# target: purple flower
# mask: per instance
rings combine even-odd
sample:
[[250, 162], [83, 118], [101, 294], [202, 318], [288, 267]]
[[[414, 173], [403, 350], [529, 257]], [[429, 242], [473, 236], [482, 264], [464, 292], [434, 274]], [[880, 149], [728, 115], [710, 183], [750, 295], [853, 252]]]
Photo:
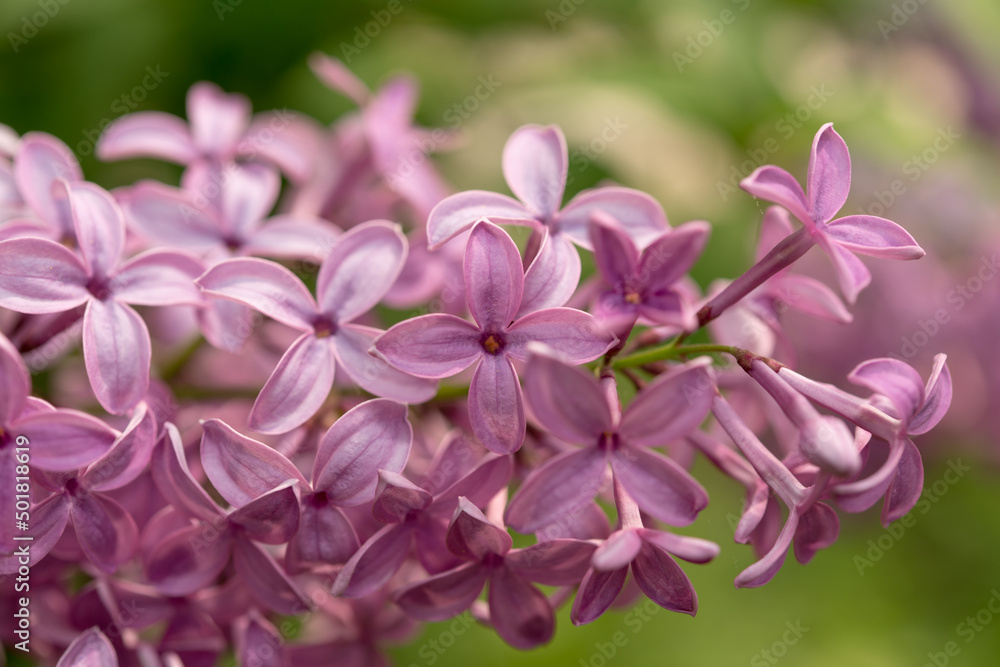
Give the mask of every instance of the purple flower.
[[581, 268], [579, 256], [573, 245], [590, 249], [589, 223], [592, 211], [601, 210], [615, 218], [638, 245], [644, 246], [669, 228], [661, 206], [651, 196], [636, 190], [619, 187], [604, 187], [580, 193], [560, 210], [568, 173], [568, 152], [564, 135], [557, 126], [526, 125], [515, 131], [505, 145], [502, 162], [505, 179], [517, 199], [488, 191], [472, 190], [453, 195], [443, 200], [431, 211], [427, 224], [428, 244], [432, 250], [466, 230], [483, 216], [498, 224], [528, 225], [537, 230], [546, 232], [546, 241], [525, 276], [525, 295], [533, 308], [560, 306], [566, 302], [578, 285]]
[[521, 306], [525, 279], [518, 250], [510, 236], [498, 226], [483, 220], [472, 229], [466, 250], [464, 269], [467, 300], [475, 325], [449, 313], [424, 315], [397, 324], [374, 341], [373, 350], [394, 367], [418, 377], [441, 378], [453, 375], [476, 362], [477, 366], [469, 390], [469, 414], [474, 432], [487, 448], [498, 453], [511, 453], [521, 446], [526, 431], [520, 384], [511, 359], [526, 360], [528, 342], [538, 341], [559, 349], [571, 363], [582, 363], [593, 360], [608, 350], [614, 341], [598, 333], [597, 321], [590, 315], [570, 308], [550, 308], [536, 311], [515, 319]]
[[83, 320], [83, 348], [88, 376], [98, 401], [110, 413], [121, 414], [135, 406], [146, 394], [149, 381], [151, 346], [148, 329], [139, 315], [130, 305], [160, 306], [201, 303], [202, 299], [193, 281], [204, 269], [194, 257], [176, 251], [152, 250], [122, 262], [125, 240], [125, 222], [119, 206], [108, 193], [96, 185], [84, 182], [68, 183], [64, 181], [81, 256], [50, 240], [34, 238], [11, 239], [0, 243], [0, 305], [22, 313], [58, 313], [86, 305]]
[[333, 383], [335, 366], [341, 367], [353, 381], [372, 393], [401, 401], [421, 403], [434, 395], [434, 384], [391, 368], [383, 361], [369, 355], [368, 350], [381, 331], [352, 322], [376, 305], [397, 278], [406, 254], [406, 241], [396, 225], [385, 221], [370, 221], [345, 233], [321, 265], [318, 275], [316, 300], [292, 271], [272, 262], [250, 258], [223, 260], [196, 281], [208, 294], [245, 304], [303, 333], [287, 350], [258, 396], [249, 418], [250, 429], [264, 433], [282, 433], [292, 430], [313, 416], [326, 399]]
[[54, 240], [75, 238], [75, 231], [71, 211], [65, 206], [65, 199], [54, 186], [60, 179], [71, 182], [83, 181], [83, 173], [71, 149], [56, 137], [43, 132], [30, 132], [21, 139], [14, 160], [12, 172], [13, 185], [23, 204], [25, 216], [13, 219], [0, 230], [0, 239], [32, 236]]
[[510, 645], [520, 649], [529, 649], [548, 642], [553, 637], [555, 620], [552, 606], [543, 593], [529, 582], [558, 586], [576, 585], [587, 569], [596, 544], [590, 541], [567, 539], [549, 540], [524, 549], [512, 550], [512, 538], [505, 530], [490, 521], [469, 500], [461, 497], [447, 532], [446, 542], [450, 551], [468, 562], [461, 566], [408, 586], [396, 592], [395, 601], [409, 614], [421, 620], [432, 621], [447, 619], [470, 607], [489, 582], [488, 603], [490, 621], [500, 636]]
[[56, 667], [117, 667], [119, 663], [114, 648], [109, 640], [95, 625], [81, 634], [73, 641], [60, 658]]
[[817, 243], [830, 257], [836, 270], [841, 290], [850, 303], [854, 303], [858, 294], [871, 280], [870, 272], [853, 253], [893, 259], [918, 259], [925, 254], [909, 233], [892, 221], [871, 215], [854, 215], [833, 219], [848, 198], [851, 176], [851, 162], [846, 144], [829, 122], [821, 127], [814, 138], [807, 176], [807, 192], [803, 190], [793, 176], [779, 167], [768, 165], [760, 167], [740, 183], [741, 187], [757, 197], [782, 205], [803, 223], [808, 244]]
[[557, 455], [532, 472], [508, 504], [505, 519], [514, 530], [530, 534], [566, 515], [576, 513], [596, 496], [604, 481], [609, 463], [614, 474], [644, 512], [671, 525], [689, 525], [708, 502], [707, 492], [678, 463], [650, 449], [683, 437], [699, 426], [706, 416], [715, 390], [706, 358], [670, 370], [645, 387], [620, 415], [612, 378], [605, 379], [603, 389], [592, 376], [545, 353], [533, 352], [528, 364], [525, 381], [528, 402], [537, 421], [556, 438], [585, 446]]

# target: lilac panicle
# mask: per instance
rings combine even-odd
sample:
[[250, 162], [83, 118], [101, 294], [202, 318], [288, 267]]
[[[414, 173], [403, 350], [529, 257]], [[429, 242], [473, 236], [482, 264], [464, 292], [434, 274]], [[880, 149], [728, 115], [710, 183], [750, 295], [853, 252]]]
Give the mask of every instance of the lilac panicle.
[[483, 220], [472, 229], [466, 250], [464, 270], [468, 305], [475, 323], [447, 314], [424, 315], [397, 324], [375, 340], [372, 350], [394, 367], [418, 377], [439, 378], [450, 376], [476, 362], [476, 370], [469, 389], [469, 414], [474, 432], [487, 448], [498, 453], [509, 453], [517, 450], [523, 442], [525, 426], [521, 389], [512, 359], [526, 360], [529, 342], [536, 341], [556, 347], [574, 364], [593, 360], [610, 349], [614, 341], [609, 335], [600, 333], [596, 320], [589, 314], [571, 308], [546, 308], [515, 318], [522, 304], [524, 277], [520, 255], [511, 237], [498, 226]]
[[303, 333], [287, 350], [258, 396], [250, 415], [249, 427], [261, 433], [282, 433], [292, 430], [311, 418], [325, 401], [333, 383], [335, 366], [341, 367], [351, 379], [365, 389], [382, 396], [408, 402], [422, 402], [434, 395], [434, 383], [391, 368], [383, 361], [370, 356], [367, 351], [380, 331], [353, 322], [377, 304], [396, 279], [406, 255], [406, 242], [398, 227], [386, 221], [371, 221], [353, 229], [340, 238], [319, 269], [315, 300], [298, 277], [286, 268], [272, 262], [250, 258], [231, 259], [219, 263], [198, 279], [197, 283], [210, 295], [242, 303]]

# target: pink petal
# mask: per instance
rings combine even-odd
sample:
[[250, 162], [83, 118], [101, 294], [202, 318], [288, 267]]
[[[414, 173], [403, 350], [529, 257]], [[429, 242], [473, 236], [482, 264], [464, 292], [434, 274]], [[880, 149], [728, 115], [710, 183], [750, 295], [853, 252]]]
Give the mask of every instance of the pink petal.
[[223, 223], [218, 218], [218, 213], [205, 202], [199, 203], [197, 195], [189, 191], [167, 186], [157, 181], [141, 181], [130, 188], [116, 191], [115, 195], [121, 206], [128, 226], [146, 238], [158, 243], [200, 251], [216, 248], [223, 243]]
[[924, 401], [924, 385], [918, 373], [911, 366], [899, 360], [890, 358], [879, 358], [866, 361], [860, 364], [851, 371], [847, 378], [853, 383], [862, 386], [890, 399], [898, 412], [894, 417], [901, 419], [905, 422], [920, 409]]
[[554, 613], [546, 595], [504, 566], [491, 574], [488, 598], [491, 622], [500, 637], [511, 646], [523, 650], [531, 649], [547, 643], [553, 638], [555, 627]]
[[395, 524], [385, 526], [372, 536], [348, 561], [337, 577], [332, 589], [333, 595], [354, 598], [364, 597], [374, 592], [388, 581], [399, 569], [409, 555], [412, 536], [411, 526]]
[[230, 513], [227, 518], [232, 525], [239, 527], [247, 538], [267, 544], [286, 544], [299, 530], [299, 500], [296, 487], [297, 481], [293, 479], [284, 481], [275, 488], [266, 492]]
[[30, 132], [23, 137], [14, 160], [13, 174], [19, 191], [24, 200], [40, 218], [51, 225], [62, 227], [65, 233], [68, 220], [63, 219], [63, 214], [53, 197], [52, 186], [56, 180], [79, 181], [83, 179], [83, 173], [72, 151], [62, 141], [51, 135], [39, 132]]
[[0, 425], [8, 425], [21, 415], [26, 403], [27, 398], [31, 390], [31, 382], [27, 368], [19, 353], [6, 337], [0, 334], [0, 376], [3, 380], [0, 384]]
[[324, 564], [337, 564], [344, 563], [356, 553], [359, 547], [359, 541], [354, 528], [342, 510], [332, 505], [318, 493], [302, 499], [298, 532], [289, 543], [286, 561], [294, 566], [290, 571], [296, 568], [308, 568]]
[[138, 404], [145, 396], [148, 388], [150, 367], [151, 345], [148, 331], [141, 317], [130, 307], [114, 300], [102, 301], [93, 298], [88, 304], [83, 318], [83, 346], [85, 363], [92, 388], [98, 400], [104, 408], [113, 414], [121, 414]]
[[849, 251], [838, 244], [824, 239], [823, 248], [831, 258], [837, 277], [839, 287], [849, 304], [854, 304], [860, 291], [871, 282], [871, 274], [862, 261]]
[[248, 237], [242, 248], [243, 253], [268, 257], [295, 258], [319, 262], [325, 259], [340, 235], [340, 231], [330, 223], [324, 220], [288, 215], [281, 215], [270, 218], [267, 222]]
[[623, 447], [615, 451], [611, 457], [612, 470], [642, 510], [657, 519], [674, 526], [685, 526], [693, 522], [699, 512], [708, 505], [708, 496], [703, 487], [685, 470], [672, 460], [654, 451], [635, 447]]
[[278, 629], [254, 610], [236, 621], [234, 629], [235, 641], [234, 654], [239, 664], [260, 667], [282, 667], [285, 663], [283, 636], [279, 633]]
[[594, 569], [601, 571], [612, 571], [625, 568], [636, 558], [642, 546], [642, 539], [637, 531], [633, 529], [619, 529], [610, 535], [598, 549], [594, 552], [592, 560]]
[[522, 300], [516, 317], [521, 317], [528, 313], [542, 309], [563, 306], [574, 294], [580, 281], [581, 265], [579, 253], [567, 236], [563, 234], [553, 234], [546, 230], [540, 249], [525, 272]]
[[293, 183], [302, 184], [309, 180], [317, 168], [317, 151], [320, 150], [325, 138], [322, 127], [312, 119], [284, 109], [279, 111], [265, 112], [255, 116], [250, 126], [237, 147], [237, 154], [247, 159], [267, 161], [275, 165], [285, 173]]
[[512, 528], [521, 533], [531, 533], [552, 523], [565, 520], [574, 516], [595, 497], [603, 484], [607, 465], [606, 454], [597, 447], [588, 447], [581, 450], [573, 450], [555, 456], [533, 471], [510, 500], [505, 513], [505, 521]]
[[529, 581], [545, 585], [564, 586], [577, 585], [590, 567], [590, 563], [597, 547], [595, 541], [570, 539], [552, 539], [525, 548], [512, 551], [505, 557], [505, 563], [512, 572]]
[[373, 350], [392, 366], [417, 377], [440, 378], [456, 374], [470, 365], [482, 354], [483, 349], [479, 342], [481, 334], [479, 329], [465, 320], [451, 314], [435, 313], [405, 320], [394, 326], [373, 341]]
[[761, 221], [760, 234], [755, 254], [755, 262], [759, 262], [779, 243], [794, 232], [794, 228], [792, 224], [787, 210], [778, 206], [768, 206]]
[[378, 483], [377, 470], [400, 472], [407, 460], [413, 437], [412, 427], [407, 419], [407, 406], [385, 399], [374, 399], [365, 402], [350, 410], [338, 419], [322, 438], [317, 452], [313, 476], [315, 491], [325, 491], [333, 502], [342, 506], [358, 505], [372, 500]]
[[496, 453], [506, 454], [518, 450], [523, 442], [525, 431], [525, 418], [520, 386], [516, 372], [510, 360], [503, 355], [487, 355], [482, 356], [471, 381], [468, 395], [469, 417], [473, 431], [486, 448]]
[[369, 94], [367, 86], [350, 71], [341, 61], [320, 52], [315, 52], [309, 56], [308, 63], [311, 70], [328, 87], [350, 98], [359, 106], [366, 104]]
[[899, 225], [887, 219], [865, 215], [853, 215], [840, 218], [826, 225], [825, 230], [827, 237], [831, 239], [839, 246], [850, 251], [881, 258], [908, 260], [918, 259], [926, 254], [909, 233]]
[[805, 276], [787, 273], [772, 282], [771, 293], [778, 298], [780, 302], [803, 313], [829, 320], [845, 323], [850, 323], [853, 318], [842, 302], [829, 287], [815, 279]]
[[602, 434], [613, 429], [612, 417], [606, 398], [592, 374], [569, 365], [547, 354], [533, 353], [529, 356], [525, 377], [525, 394], [532, 414], [544, 428], [560, 439], [579, 444], [595, 444]]
[[121, 488], [135, 479], [146, 470], [156, 441], [157, 429], [156, 421], [152, 412], [144, 403], [140, 403], [135, 410], [129, 424], [125, 430], [115, 441], [109, 450], [88, 467], [80, 482], [83, 486], [91, 491], [105, 491]]
[[713, 542], [698, 538], [685, 536], [667, 532], [642, 528], [636, 531], [643, 540], [653, 544], [673, 555], [688, 561], [701, 564], [709, 562], [719, 554], [720, 550], [719, 546]]
[[472, 230], [466, 248], [464, 266], [465, 283], [468, 302], [472, 316], [481, 329], [494, 333], [502, 332], [513, 319], [521, 304], [524, 280], [521, 258], [517, 248], [510, 236], [501, 228], [485, 220], [480, 220]]
[[631, 445], [646, 447], [659, 446], [685, 436], [699, 426], [708, 414], [715, 392], [715, 385], [710, 367], [701, 359], [673, 369], [661, 375], [641, 391], [624, 412], [619, 430], [623, 439]]
[[740, 182], [740, 187], [755, 197], [778, 204], [784, 207], [810, 229], [815, 228], [815, 223], [809, 213], [809, 205], [800, 185], [790, 173], [776, 166], [766, 165], [757, 169], [749, 176]]
[[87, 557], [102, 571], [107, 574], [115, 572], [119, 566], [131, 558], [136, 546], [138, 530], [134, 520], [127, 510], [111, 499], [85, 492], [74, 494], [71, 513], [77, 538]]
[[225, 528], [221, 531], [207, 524], [198, 524], [179, 530], [162, 537], [144, 558], [144, 568], [147, 579], [160, 593], [169, 596], [185, 596], [211, 585], [230, 561], [232, 539], [230, 534]]
[[407, 254], [407, 242], [397, 225], [386, 221], [372, 221], [355, 227], [341, 237], [321, 265], [317, 282], [317, 301], [322, 312], [333, 317], [337, 322], [347, 322], [365, 313], [378, 303], [396, 280], [401, 270]]
[[105, 129], [97, 143], [95, 151], [100, 160], [109, 161], [139, 157], [154, 157], [181, 164], [186, 164], [198, 158], [198, 149], [195, 147], [186, 123], [181, 119], [170, 114], [156, 111], [142, 111], [122, 116]]
[[62, 245], [48, 240], [32, 238], [17, 238], [0, 242], [0, 306], [19, 312], [33, 314], [62, 312], [76, 307], [86, 302], [91, 296], [86, 287], [89, 279], [86, 269], [76, 255]]
[[699, 258], [708, 240], [711, 227], [706, 221], [693, 221], [684, 224], [670, 231], [651, 243], [643, 252], [637, 268], [638, 277], [653, 291], [669, 287], [683, 277]]
[[691, 582], [683, 571], [665, 550], [649, 542], [644, 541], [638, 555], [632, 564], [632, 571], [637, 585], [648, 598], [667, 610], [695, 615], [697, 611], [697, 595]]
[[202, 424], [203, 432], [200, 448], [201, 462], [207, 476], [218, 493], [234, 507], [242, 507], [254, 499], [274, 489], [287, 480], [297, 480], [302, 488], [308, 488], [308, 483], [296, 467], [281, 454], [268, 446], [242, 435], [218, 419], [209, 419]]
[[602, 187], [582, 192], [572, 199], [555, 218], [554, 228], [570, 236], [576, 244], [586, 249], [590, 249], [589, 225], [592, 213], [598, 209], [612, 217], [640, 248], [644, 247], [669, 229], [667, 219], [662, 207], [655, 199], [647, 194], [634, 189], [619, 187]]
[[446, 536], [446, 545], [452, 553], [464, 559], [480, 561], [492, 554], [502, 556], [508, 553], [512, 546], [512, 538], [504, 529], [489, 521], [482, 512], [464, 497], [460, 497]]
[[150, 250], [134, 257], [122, 264], [114, 273], [111, 288], [116, 298], [129, 304], [154, 306], [177, 305], [201, 305], [204, 301], [201, 291], [194, 281], [204, 273], [204, 265], [193, 256], [170, 250]]
[[243, 236], [254, 228], [269, 214], [277, 200], [281, 183], [279, 174], [273, 168], [260, 164], [251, 163], [242, 165], [237, 163], [229, 167], [226, 173], [226, 180], [222, 188], [221, 211], [232, 232], [238, 236]]
[[187, 97], [187, 114], [190, 124], [194, 143], [203, 153], [223, 157], [230, 155], [249, 125], [251, 113], [250, 100], [239, 94], [228, 94], [213, 83], [199, 81], [190, 88]]
[[797, 561], [804, 564], [810, 561], [818, 550], [828, 547], [835, 542], [839, 533], [839, 520], [835, 511], [824, 503], [818, 502], [813, 505], [801, 518], [795, 534], [794, 543], [794, 552]]
[[253, 258], [238, 258], [221, 262], [213, 267], [195, 282], [211, 295], [245, 304], [278, 321], [303, 331], [311, 331], [318, 310], [313, 297], [295, 274], [277, 263]]
[[434, 502], [426, 509], [429, 514], [453, 514], [459, 496], [465, 496], [474, 506], [483, 507], [502, 489], [507, 485], [513, 470], [513, 464], [510, 456], [488, 454], [469, 472], [449, 486], [435, 495]]
[[307, 611], [309, 607], [301, 592], [293, 581], [279, 567], [272, 556], [257, 545], [243, 537], [237, 536], [233, 553], [233, 560], [237, 574], [241, 577], [252, 595], [262, 604], [269, 609], [280, 614], [297, 615]]
[[431, 399], [437, 392], [437, 383], [433, 380], [417, 377], [392, 367], [383, 359], [368, 353], [375, 341], [383, 333], [381, 330], [354, 324], [348, 324], [340, 327], [332, 336], [335, 356], [341, 367], [351, 379], [364, 389], [376, 395], [406, 403], [419, 404]]
[[164, 425], [166, 434], [154, 450], [150, 466], [153, 479], [159, 492], [176, 510], [186, 516], [216, 523], [223, 519], [223, 513], [216, 503], [193, 477], [187, 464], [180, 435], [176, 427], [169, 422]]
[[469, 608], [483, 590], [487, 577], [487, 570], [478, 563], [468, 563], [459, 567], [407, 586], [396, 592], [394, 596], [395, 601], [409, 616], [422, 621], [441, 621], [452, 617]]
[[573, 624], [578, 626], [590, 623], [598, 618], [609, 609], [622, 590], [628, 571], [628, 567], [606, 572], [598, 571], [594, 569], [589, 570], [581, 582], [572, 608], [571, 617]]
[[[52, 495], [32, 505], [30, 512], [30, 530], [29, 535], [33, 538], [30, 544], [29, 566], [37, 564], [55, 547], [63, 534], [70, 515], [70, 499], [68, 495], [60, 492]], [[15, 554], [5, 555], [9, 546], [5, 545], [4, 555], [0, 555], [0, 575], [12, 575], [18, 572], [23, 563], [19, 563], [20, 557]]]
[[579, 364], [591, 361], [599, 357], [609, 350], [617, 340], [612, 335], [602, 331], [600, 323], [590, 314], [576, 309], [561, 307], [541, 310], [530, 313], [516, 320], [507, 331], [506, 342], [509, 354], [515, 358], [523, 360], [527, 358], [529, 353], [529, 343], [535, 342], [554, 348], [567, 363]]
[[795, 534], [799, 519], [797, 512], [791, 512], [777, 539], [767, 554], [739, 574], [734, 581], [736, 588], [742, 588], [759, 587], [769, 582], [777, 574], [784, 562], [787, 555], [788, 548]]
[[910, 439], [906, 439], [902, 445], [902, 455], [891, 482], [887, 490], [881, 514], [882, 525], [887, 528], [894, 521], [904, 516], [913, 509], [923, 492], [924, 476], [923, 466], [919, 451]]
[[812, 147], [807, 176], [807, 187], [809, 208], [815, 221], [829, 221], [842, 208], [848, 197], [851, 177], [851, 162], [847, 146], [842, 138], [833, 128], [830, 122], [821, 127], [815, 136]]
[[594, 260], [605, 282], [620, 290], [632, 280], [639, 262], [639, 251], [631, 237], [623, 230], [615, 219], [598, 208], [591, 214], [590, 235], [591, 243], [594, 249]]
[[561, 130], [556, 126], [525, 125], [517, 129], [508, 139], [503, 150], [502, 167], [506, 181], [515, 195], [539, 216], [548, 217], [555, 213], [560, 207], [567, 177], [568, 162], [566, 140]]
[[335, 364], [330, 338], [319, 338], [310, 332], [301, 335], [286, 351], [260, 392], [250, 412], [248, 424], [252, 430], [262, 433], [285, 433], [299, 426], [312, 417], [323, 404], [330, 392], [333, 383]]
[[383, 523], [399, 523], [405, 520], [410, 513], [419, 511], [428, 507], [432, 500], [431, 494], [426, 490], [414, 484], [400, 474], [379, 469], [376, 496], [372, 506], [372, 514], [375, 519]]
[[452, 195], [439, 202], [430, 212], [427, 223], [428, 247], [434, 251], [451, 239], [472, 227], [475, 222], [483, 217], [493, 220], [519, 220], [526, 224], [533, 221], [534, 214], [527, 210], [522, 203], [510, 197], [492, 192], [477, 190], [471, 190]]
[[79, 249], [92, 274], [101, 277], [108, 276], [118, 263], [124, 248], [125, 238], [125, 225], [124, 216], [116, 201], [107, 191], [93, 183], [82, 182], [63, 182], [68, 193]]
[[61, 409], [54, 411], [40, 411], [23, 416], [10, 426], [16, 426], [18, 434], [26, 436], [31, 444], [31, 463], [40, 469], [60, 472], [76, 470], [93, 462], [110, 450], [118, 433], [96, 417], [72, 410]]
[[113, 646], [110, 641], [98, 628], [94, 626], [80, 634], [69, 646], [60, 658], [56, 667], [117, 667], [119, 663]]
[[934, 365], [926, 384], [924, 401], [918, 412], [910, 420], [908, 430], [909, 434], [918, 435], [925, 433], [938, 424], [949, 408], [952, 398], [952, 381], [950, 372], [946, 363], [946, 355], [940, 353], [934, 356]]

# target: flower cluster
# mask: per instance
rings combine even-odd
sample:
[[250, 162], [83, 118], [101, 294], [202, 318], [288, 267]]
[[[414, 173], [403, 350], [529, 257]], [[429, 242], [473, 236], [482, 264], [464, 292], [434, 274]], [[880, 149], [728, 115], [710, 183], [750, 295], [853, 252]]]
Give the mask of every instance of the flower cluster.
[[[719, 554], [719, 545], [671, 530], [694, 523], [710, 498], [688, 469], [699, 452], [747, 491], [735, 541], [752, 544], [758, 559], [736, 578], [736, 586], [761, 586], [778, 574], [790, 545], [802, 564], [837, 539], [840, 511], [863, 512], [881, 500], [884, 525], [902, 517], [917, 502], [923, 483], [921, 456], [911, 437], [929, 431], [950, 407], [951, 377], [941, 354], [925, 382], [913, 367], [891, 358], [865, 360], [848, 376], [865, 394], [855, 395], [796, 373], [792, 343], [781, 327], [780, 302], [821, 318], [849, 321], [852, 315], [833, 289], [790, 268], [815, 244], [831, 257], [843, 297], [852, 304], [871, 276], [855, 254], [917, 260], [924, 252], [905, 230], [883, 217], [837, 216], [848, 195], [851, 170], [847, 145], [828, 123], [815, 136], [805, 189], [784, 169], [764, 165], [740, 184], [750, 194], [777, 204], [764, 214], [756, 264], [733, 281], [713, 284], [706, 295], [687, 274], [706, 246], [711, 225], [700, 220], [672, 227], [655, 198], [615, 185], [586, 190], [565, 204], [567, 142], [557, 126], [523, 126], [510, 135], [501, 166], [513, 196], [476, 190], [452, 194], [424, 153], [431, 130], [413, 125], [416, 84], [400, 77], [371, 92], [338, 61], [317, 55], [311, 65], [322, 82], [355, 101], [359, 109], [329, 126], [287, 111], [252, 115], [248, 99], [199, 82], [189, 92], [187, 120], [156, 112], [135, 112], [111, 124], [96, 146], [101, 160], [154, 157], [185, 166], [178, 187], [148, 180], [110, 192], [86, 180], [70, 149], [49, 134], [7, 135], [0, 155], [0, 574], [31, 568], [33, 649], [59, 665], [211, 665], [230, 650], [240, 664], [382, 665], [384, 646], [411, 638], [420, 621], [444, 620], [468, 610], [512, 646], [528, 650], [552, 639], [557, 607], [571, 603], [573, 624], [586, 624], [641, 593], [665, 609], [695, 615], [698, 595], [677, 560], [704, 564]], [[30, 484], [19, 484], [14, 448], [30, 441]], [[30, 526], [11, 521], [28, 486]], [[30, 558], [20, 556], [20, 530], [32, 536]], [[582, 276], [581, 251], [593, 257], [593, 275]]]

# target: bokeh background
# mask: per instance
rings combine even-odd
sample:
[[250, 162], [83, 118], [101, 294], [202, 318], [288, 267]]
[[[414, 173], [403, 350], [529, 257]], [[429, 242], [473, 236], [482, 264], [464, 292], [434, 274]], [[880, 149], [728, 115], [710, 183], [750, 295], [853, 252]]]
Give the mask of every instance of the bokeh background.
[[[851, 327], [789, 321], [804, 371], [836, 383], [863, 358], [897, 354], [927, 374], [934, 352], [947, 351], [957, 383], [952, 413], [937, 432], [918, 441], [926, 462], [926, 495], [907, 520], [886, 531], [874, 511], [844, 518], [840, 540], [805, 567], [790, 561], [763, 589], [735, 590], [731, 581], [753, 558], [749, 548], [732, 542], [732, 519], [740, 511], [741, 491], [702, 461], [694, 469], [713, 501], [689, 532], [721, 543], [722, 555], [708, 566], [685, 566], [701, 597], [698, 617], [626, 609], [576, 629], [562, 612], [556, 638], [550, 646], [525, 655], [507, 647], [485, 628], [448, 623], [428, 626], [411, 644], [390, 650], [397, 665], [781, 665], [885, 667], [1000, 664], [1000, 619], [987, 606], [1000, 596], [1000, 359], [1000, 280], [996, 280], [1000, 225], [1000, 7], [994, 0], [672, 0], [509, 0], [503, 3], [444, 0], [304, 1], [204, 0], [3, 0], [0, 4], [0, 120], [21, 133], [36, 129], [53, 133], [75, 149], [88, 178], [110, 188], [150, 176], [173, 182], [180, 171], [149, 160], [102, 165], [91, 155], [100, 128], [129, 109], [158, 109], [182, 115], [189, 85], [203, 78], [250, 97], [256, 110], [289, 107], [330, 123], [352, 106], [315, 80], [305, 61], [317, 49], [341, 58], [370, 86], [401, 70], [414, 74], [423, 86], [418, 118], [423, 125], [459, 129], [462, 145], [435, 158], [454, 188], [503, 189], [499, 155], [508, 133], [523, 123], [559, 123], [571, 148], [569, 194], [607, 179], [648, 191], [661, 201], [673, 223], [699, 218], [714, 223], [713, 239], [693, 275], [704, 286], [717, 277], [732, 278], [749, 265], [763, 205], [733, 186], [760, 163], [780, 164], [804, 181], [810, 143], [820, 124], [833, 121], [851, 149], [855, 176], [847, 212], [883, 215], [907, 227], [929, 253], [920, 263], [870, 263], [876, 282], [861, 297]], [[808, 255], [804, 264], [820, 275], [830, 271], [825, 259]]]

